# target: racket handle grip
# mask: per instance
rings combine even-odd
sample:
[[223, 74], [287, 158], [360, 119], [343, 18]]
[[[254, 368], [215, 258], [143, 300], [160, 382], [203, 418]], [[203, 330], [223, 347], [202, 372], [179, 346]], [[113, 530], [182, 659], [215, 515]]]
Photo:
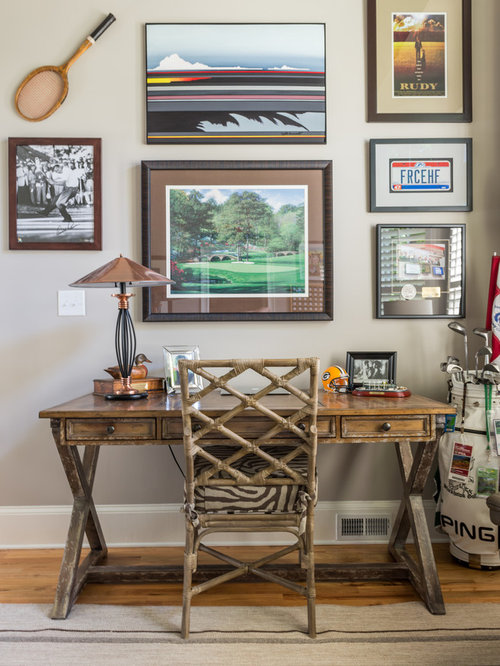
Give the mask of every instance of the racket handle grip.
[[115, 16], [110, 12], [107, 16], [97, 27], [90, 35], [90, 36], [94, 41], [98, 39], [111, 24], [116, 20]]

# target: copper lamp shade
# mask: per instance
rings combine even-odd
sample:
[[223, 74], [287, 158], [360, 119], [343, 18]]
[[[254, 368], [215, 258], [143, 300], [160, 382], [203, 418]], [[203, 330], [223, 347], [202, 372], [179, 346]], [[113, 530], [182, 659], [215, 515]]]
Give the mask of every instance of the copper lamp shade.
[[121, 255], [119, 257], [98, 268], [87, 275], [69, 285], [73, 287], [106, 287], [110, 288], [117, 287], [119, 283], [123, 282], [131, 286], [157, 286], [174, 282], [170, 279]]
[[150, 287], [170, 284], [174, 281], [148, 268], [120, 255], [120, 256], [69, 285], [73, 287], [87, 287], [120, 288], [120, 292], [112, 296], [118, 299], [118, 315], [115, 333], [115, 349], [121, 376], [120, 384], [107, 398], [128, 399], [145, 397], [148, 393], [141, 393], [131, 386], [130, 377], [136, 353], [136, 339], [134, 327], [129, 311], [128, 301], [134, 295], [126, 292], [126, 286]]

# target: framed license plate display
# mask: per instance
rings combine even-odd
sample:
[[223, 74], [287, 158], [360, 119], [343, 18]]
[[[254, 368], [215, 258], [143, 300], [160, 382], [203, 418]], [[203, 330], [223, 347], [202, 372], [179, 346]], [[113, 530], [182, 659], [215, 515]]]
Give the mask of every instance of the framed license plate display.
[[392, 224], [379, 224], [376, 229], [377, 243], [377, 318], [459, 318], [465, 316], [465, 224], [404, 225]]
[[332, 161], [273, 162], [269, 161], [175, 161], [165, 162], [150, 161], [142, 163], [142, 218], [143, 264], [171, 278], [175, 284], [143, 290], [143, 317], [144, 321], [249, 320], [328, 320], [333, 318], [332, 249]]
[[370, 139], [370, 212], [418, 212], [442, 211], [459, 212], [472, 210], [472, 138], [455, 138], [436, 139]]

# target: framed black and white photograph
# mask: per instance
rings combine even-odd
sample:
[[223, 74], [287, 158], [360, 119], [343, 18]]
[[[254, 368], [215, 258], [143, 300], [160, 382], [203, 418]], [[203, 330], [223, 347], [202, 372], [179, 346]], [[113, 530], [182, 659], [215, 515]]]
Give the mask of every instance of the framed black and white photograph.
[[385, 122], [472, 122], [471, 0], [411, 0], [402, 6], [397, 0], [367, 0], [367, 13], [368, 121]]
[[101, 250], [101, 139], [76, 138], [72, 139], [46, 138], [9, 138], [9, 250]]
[[370, 212], [431, 212], [435, 211], [462, 212], [472, 210], [472, 138], [417, 139], [408, 139], [370, 139]]
[[396, 364], [397, 354], [395, 351], [387, 352], [347, 352], [346, 357], [346, 370], [349, 376], [349, 387], [354, 388], [365, 385], [384, 384], [395, 384], [396, 380]]
[[[180, 390], [180, 378], [178, 368], [178, 363], [180, 359], [197, 360], [200, 358], [199, 347], [195, 345], [188, 346], [177, 345], [173, 346], [163, 346], [163, 353], [165, 378], [168, 389], [177, 391]], [[188, 375], [189, 379], [189, 390], [197, 391], [203, 388], [202, 377], [190, 371]]]
[[376, 230], [377, 258], [377, 295], [376, 314], [377, 318], [457, 318], [465, 316], [465, 224], [402, 225], [398, 224], [379, 224]]

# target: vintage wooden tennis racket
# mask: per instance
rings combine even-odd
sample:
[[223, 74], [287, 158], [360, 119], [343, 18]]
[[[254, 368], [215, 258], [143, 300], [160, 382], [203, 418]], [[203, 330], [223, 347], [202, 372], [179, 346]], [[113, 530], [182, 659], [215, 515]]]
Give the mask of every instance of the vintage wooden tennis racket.
[[66, 63], [60, 67], [54, 66], [42, 66], [31, 72], [23, 81], [16, 92], [15, 105], [18, 112], [23, 118], [29, 121], [40, 121], [52, 115], [63, 103], [68, 93], [68, 71], [71, 66], [103, 33], [116, 19], [111, 12], [86, 39], [78, 49]]

